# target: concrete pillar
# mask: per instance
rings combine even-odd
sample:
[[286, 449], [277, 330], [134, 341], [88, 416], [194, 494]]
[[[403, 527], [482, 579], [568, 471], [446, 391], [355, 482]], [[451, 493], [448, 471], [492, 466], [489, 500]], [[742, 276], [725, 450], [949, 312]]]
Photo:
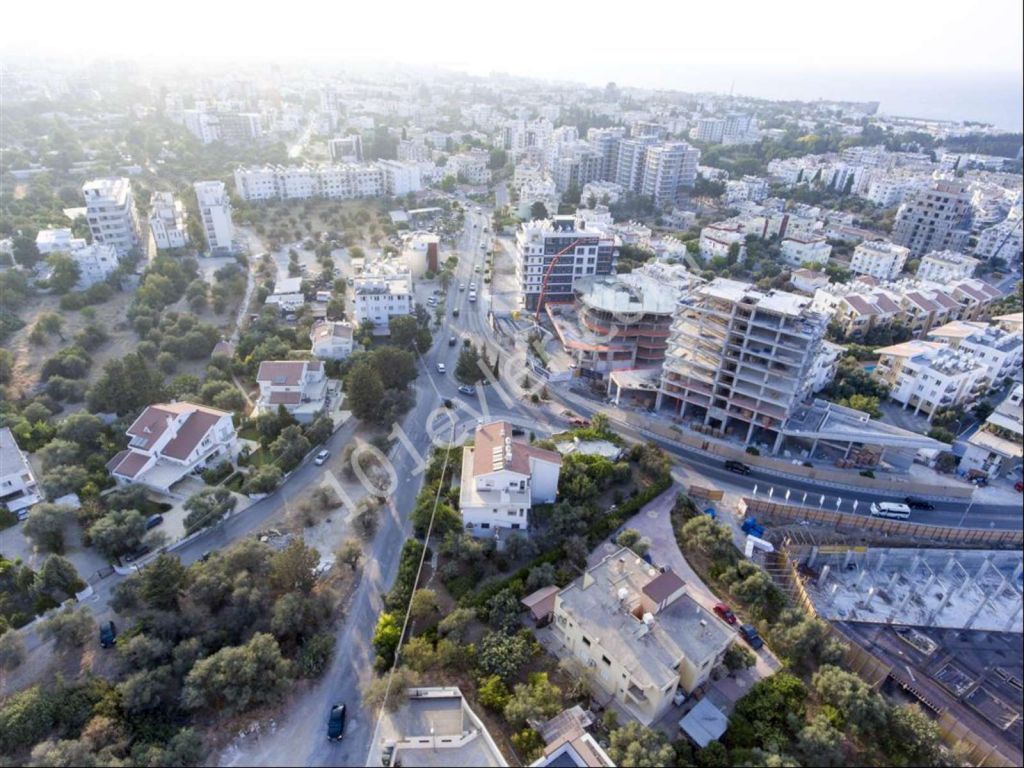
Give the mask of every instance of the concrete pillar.
[[953, 566], [956, 562], [956, 558], [954, 555], [950, 554], [946, 564], [943, 568], [942, 575], [948, 575], [952, 569]]
[[884, 550], [879, 553], [879, 556], [874, 569], [875, 573], [881, 573], [884, 564], [887, 558], [887, 552]]
[[1009, 615], [1008, 621], [1004, 627], [1004, 631], [1011, 632], [1015, 626], [1016, 620], [1024, 608], [1024, 598], [1018, 595], [1015, 608]]
[[887, 581], [886, 590], [891, 592], [895, 587], [898, 580], [901, 575], [899, 571], [894, 571], [888, 582]]
[[1024, 573], [1024, 560], [1020, 560], [1015, 568], [1011, 577], [1011, 580], [1015, 585], [1020, 578], [1023, 571]]
[[818, 446], [818, 438], [816, 438], [812, 441], [812, 445], [808, 455], [809, 459], [813, 459]]
[[848, 568], [853, 556], [853, 549], [848, 549], [844, 557], [843, 564], [844, 569]]
[[862, 585], [868, 574], [868, 568], [862, 568], [859, 573], [854, 586], [855, 591], [859, 592], [862, 586]]
[[808, 567], [813, 567], [818, 555], [818, 546], [813, 546], [807, 561]]
[[823, 587], [826, 584], [828, 576], [830, 572], [830, 565], [825, 565], [822, 569], [817, 581], [819, 588]]

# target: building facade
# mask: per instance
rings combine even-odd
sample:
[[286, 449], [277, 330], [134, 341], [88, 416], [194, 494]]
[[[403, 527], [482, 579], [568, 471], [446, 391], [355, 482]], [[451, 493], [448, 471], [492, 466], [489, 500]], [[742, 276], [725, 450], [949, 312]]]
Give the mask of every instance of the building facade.
[[160, 250], [185, 247], [189, 241], [186, 223], [186, 211], [184, 205], [169, 192], [158, 192], [153, 194], [151, 202], [151, 210], [149, 218], [149, 226], [156, 248]]
[[26, 514], [29, 507], [43, 500], [43, 496], [39, 488], [32, 469], [25, 455], [20, 449], [9, 427], [1, 427], [0, 432], [0, 503], [6, 505], [8, 509], [22, 517]]
[[276, 413], [282, 405], [300, 423], [309, 423], [326, 409], [328, 394], [328, 382], [322, 360], [308, 361], [262, 361], [256, 377], [259, 391], [253, 415]]
[[234, 230], [230, 200], [223, 182], [215, 181], [201, 181], [194, 184], [200, 218], [202, 224], [208, 252], [212, 255], [222, 255], [234, 252]]
[[140, 246], [140, 228], [130, 181], [125, 177], [96, 179], [85, 183], [82, 188], [86, 206], [86, 217], [95, 243], [114, 246], [119, 256], [125, 256], [131, 249]]
[[935, 180], [929, 186], [910, 192], [898, 211], [893, 227], [892, 240], [899, 245], [907, 247], [912, 257], [920, 257], [930, 251], [943, 250], [961, 251], [967, 245], [972, 207], [970, 194], [966, 186], [958, 180]]
[[901, 272], [911, 252], [908, 248], [883, 240], [876, 240], [861, 243], [855, 247], [850, 263], [850, 270], [857, 274], [867, 275], [879, 281], [895, 280]]

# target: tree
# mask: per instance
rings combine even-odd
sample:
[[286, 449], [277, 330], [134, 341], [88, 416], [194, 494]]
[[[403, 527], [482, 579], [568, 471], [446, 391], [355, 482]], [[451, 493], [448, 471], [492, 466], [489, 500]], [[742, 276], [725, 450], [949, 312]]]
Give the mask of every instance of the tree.
[[252, 707], [275, 702], [284, 694], [290, 680], [291, 664], [282, 656], [277, 641], [269, 634], [257, 633], [243, 646], [225, 647], [208, 657], [197, 662], [186, 677], [182, 697], [183, 705], [191, 709], [207, 708], [230, 713], [239, 713]]
[[146, 522], [141, 513], [135, 510], [115, 510], [97, 520], [89, 529], [89, 536], [94, 546], [107, 558], [114, 559], [134, 551], [139, 547], [146, 532]]
[[161, 610], [174, 611], [178, 610], [178, 600], [187, 580], [187, 573], [185, 568], [175, 556], [163, 552], [136, 577], [141, 581], [140, 595], [149, 607]]
[[530, 216], [531, 220], [545, 220], [549, 218], [548, 212], [543, 202], [539, 201], [535, 201], [531, 206], [530, 211]]
[[885, 701], [877, 694], [858, 676], [833, 665], [824, 665], [813, 676], [812, 683], [822, 702], [832, 707], [840, 714], [847, 726], [862, 734], [877, 732], [885, 727], [887, 711]]
[[455, 371], [455, 376], [457, 380], [464, 384], [474, 384], [479, 381], [483, 380], [486, 376], [480, 365], [480, 355], [477, 349], [473, 346], [464, 347], [460, 352]]
[[140, 670], [126, 677], [117, 687], [121, 697], [122, 706], [130, 714], [139, 715], [175, 705], [175, 677], [171, 666], [165, 665]]
[[804, 765], [820, 766], [827, 768], [842, 766], [847, 763], [843, 749], [844, 739], [842, 733], [833, 726], [826, 715], [819, 713], [800, 730], [796, 745], [796, 751]]
[[390, 333], [390, 343], [401, 349], [408, 349], [414, 344], [419, 326], [415, 318], [407, 315], [391, 317], [388, 322]]
[[102, 421], [92, 414], [82, 411], [70, 415], [61, 420], [57, 427], [57, 438], [76, 444], [82, 452], [97, 449], [104, 429]]
[[562, 710], [562, 691], [549, 681], [547, 672], [530, 673], [527, 684], [517, 684], [503, 710], [504, 717], [515, 727], [524, 727], [529, 720], [549, 719]]
[[40, 259], [41, 255], [35, 242], [34, 236], [30, 236], [26, 234], [19, 234], [12, 238], [12, 254], [15, 262], [21, 266], [29, 269], [33, 268]]
[[184, 524], [186, 533], [190, 534], [205, 527], [209, 527], [218, 523], [237, 505], [237, 499], [228, 489], [221, 487], [206, 488], [193, 495], [185, 502], [184, 507], [188, 513], [185, 519]]
[[45, 639], [53, 639], [57, 649], [63, 651], [82, 646], [91, 638], [96, 630], [96, 625], [91, 612], [85, 608], [69, 606], [44, 621], [40, 626], [40, 634]]
[[534, 653], [533, 641], [529, 634], [523, 632], [513, 635], [509, 635], [502, 632], [489, 632], [483, 638], [478, 646], [477, 663], [480, 670], [487, 675], [497, 675], [507, 682], [513, 679]]
[[462, 640], [466, 630], [471, 622], [475, 620], [476, 616], [476, 612], [471, 608], [457, 607], [450, 612], [442, 619], [437, 628], [440, 635], [444, 637], [448, 637], [457, 642]]
[[51, 275], [48, 281], [50, 288], [59, 295], [63, 295], [75, 287], [80, 277], [80, 266], [68, 254], [58, 252], [48, 255], [47, 262], [51, 270]]
[[384, 386], [375, 367], [368, 362], [359, 362], [352, 366], [345, 378], [345, 385], [346, 401], [353, 414], [359, 419], [365, 421], [376, 421], [380, 413], [380, 404], [384, 394]]
[[496, 629], [507, 634], [514, 634], [521, 626], [519, 617], [522, 610], [522, 606], [516, 593], [510, 589], [504, 589], [493, 596], [487, 603], [487, 611], [490, 625]]
[[257, 494], [264, 494], [269, 493], [275, 489], [280, 482], [283, 476], [281, 469], [275, 465], [268, 464], [260, 467], [250, 473], [242, 489], [243, 493], [250, 495]]
[[25, 644], [20, 634], [14, 628], [9, 628], [0, 635], [0, 670], [9, 671], [14, 669], [24, 662], [26, 655]]
[[29, 747], [43, 739], [52, 729], [55, 723], [56, 702], [54, 696], [37, 685], [14, 694], [0, 706], [0, 754], [11, 755]]
[[737, 702], [726, 736], [730, 746], [747, 748], [784, 745], [797, 735], [793, 726], [803, 724], [805, 720], [805, 705], [807, 690], [799, 679], [786, 672], [779, 672], [770, 677], [759, 681], [752, 686], [749, 693]]
[[934, 720], [927, 716], [917, 704], [912, 705], [892, 706], [888, 710], [887, 727], [879, 734], [882, 748], [894, 766], [942, 765], [942, 752], [940, 734], [938, 727]]
[[674, 750], [661, 733], [646, 727], [632, 720], [624, 726], [612, 731], [609, 736], [608, 754], [616, 765], [634, 766], [638, 768], [654, 768], [673, 764]]
[[70, 560], [58, 555], [49, 555], [33, 579], [33, 589], [37, 594], [46, 595], [57, 601], [61, 601], [70, 597], [84, 588], [85, 584], [80, 578], [75, 567]]
[[688, 544], [707, 554], [714, 560], [725, 560], [731, 562], [736, 558], [737, 554], [732, 542], [732, 536], [728, 527], [715, 521], [707, 515], [701, 515], [686, 522], [681, 529], [681, 537]]
[[338, 561], [349, 565], [353, 572], [357, 569], [360, 561], [363, 557], [362, 547], [357, 540], [350, 538], [344, 541], [337, 554]]
[[64, 551], [66, 530], [74, 518], [74, 513], [69, 507], [47, 503], [40, 503], [31, 508], [23, 527], [23, 532], [26, 537], [30, 538], [38, 549], [59, 554]]
[[372, 641], [377, 658], [378, 668], [385, 669], [391, 667], [394, 662], [394, 656], [401, 639], [401, 624], [396, 616], [388, 612], [382, 612], [378, 618]]
[[398, 667], [389, 675], [384, 675], [374, 678], [363, 690], [363, 704], [366, 709], [376, 715], [382, 707], [391, 713], [397, 710], [406, 700], [405, 691], [420, 684], [421, 678], [419, 673], [408, 667]]
[[756, 664], [756, 657], [751, 650], [740, 644], [734, 642], [729, 647], [724, 655], [723, 662], [730, 671], [733, 671], [750, 668]]
[[731, 764], [726, 748], [719, 741], [712, 741], [703, 748], [698, 751], [695, 759], [696, 765], [700, 768], [730, 768]]
[[284, 469], [289, 470], [295, 467], [309, 451], [311, 447], [310, 442], [304, 434], [301, 427], [296, 425], [284, 428], [270, 446], [270, 450]]
[[416, 621], [421, 622], [432, 620], [439, 611], [439, 605], [436, 592], [432, 589], [423, 588], [413, 591], [410, 604], [411, 617]]
[[816, 617], [808, 615], [795, 609], [791, 609], [784, 612], [773, 625], [770, 633], [773, 649], [787, 660], [794, 669], [809, 672], [822, 664], [837, 664], [842, 660], [845, 650], [841, 643], [833, 637], [826, 622]]
[[616, 539], [616, 543], [620, 546], [627, 547], [641, 557], [650, 550], [651, 541], [634, 529], [628, 528], [622, 531]]
[[303, 594], [310, 594], [316, 582], [315, 570], [320, 561], [318, 552], [304, 543], [300, 537], [290, 541], [286, 547], [275, 554], [271, 560], [270, 582], [275, 589], [281, 592], [297, 592]]
[[104, 371], [88, 393], [87, 402], [90, 412], [111, 412], [121, 415], [140, 410], [152, 403], [163, 401], [163, 375], [158, 371], [150, 367], [144, 357], [137, 353], [130, 353], [122, 358], [108, 361], [104, 367]]

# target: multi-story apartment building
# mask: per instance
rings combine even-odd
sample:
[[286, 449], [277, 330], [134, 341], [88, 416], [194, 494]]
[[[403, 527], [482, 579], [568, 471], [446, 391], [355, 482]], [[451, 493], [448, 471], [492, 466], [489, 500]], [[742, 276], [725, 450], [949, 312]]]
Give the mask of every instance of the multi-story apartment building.
[[17, 444], [9, 427], [1, 427], [0, 432], [0, 503], [4, 504], [11, 512], [18, 513], [20, 517], [24, 515], [26, 510], [43, 499], [31, 466], [26, 457]]
[[1018, 384], [987, 418], [985, 424], [968, 438], [966, 448], [958, 468], [959, 473], [966, 475], [979, 472], [992, 479], [1002, 476], [1020, 476], [1024, 446], [1024, 385]]
[[413, 313], [412, 276], [406, 269], [384, 265], [375, 265], [353, 279], [353, 318], [355, 325], [359, 326], [369, 319], [375, 325], [375, 333], [385, 335], [390, 333], [389, 326], [390, 318], [396, 316], [406, 316]]
[[809, 263], [821, 266], [826, 264], [830, 258], [832, 247], [824, 237], [794, 235], [785, 237], [780, 244], [780, 252], [783, 260], [794, 266], [799, 266]]
[[963, 183], [953, 180], [935, 180], [927, 187], [910, 192], [898, 211], [893, 227], [892, 241], [909, 249], [912, 256], [919, 257], [933, 250], [964, 250], [969, 236], [971, 209], [971, 199], [968, 189]]
[[637, 137], [621, 140], [618, 145], [616, 172], [612, 180], [627, 191], [639, 192], [642, 188], [643, 177], [645, 166], [647, 149], [657, 143], [657, 139], [653, 137]]
[[106, 280], [120, 265], [120, 258], [118, 252], [114, 246], [97, 243], [74, 249], [68, 254], [77, 265], [79, 270], [79, 276], [76, 286], [76, 290], [83, 290], [95, 284]]
[[984, 322], [957, 320], [933, 329], [928, 334], [928, 338], [945, 343], [952, 349], [969, 354], [987, 369], [987, 379], [996, 386], [1001, 382], [1019, 373], [1024, 362], [1024, 335], [1018, 331], [1008, 331], [996, 325], [990, 325]]
[[691, 187], [695, 184], [700, 151], [685, 142], [673, 142], [649, 147], [645, 154], [641, 193], [652, 198], [657, 206], [676, 203], [680, 187]]
[[901, 272], [910, 254], [909, 248], [883, 240], [861, 242], [855, 249], [850, 262], [850, 270], [857, 274], [867, 275], [879, 281], [894, 280]]
[[173, 485], [193, 472], [235, 458], [239, 445], [231, 413], [186, 402], [175, 402], [148, 406], [128, 429], [129, 448], [118, 453], [105, 465], [118, 484], [139, 484], [167, 494]]
[[187, 214], [184, 205], [180, 200], [176, 200], [170, 192], [157, 192], [152, 195], [149, 222], [149, 226], [156, 248], [160, 250], [184, 247], [189, 241], [186, 223]]
[[429, 162], [431, 158], [431, 150], [423, 141], [419, 140], [408, 139], [399, 141], [396, 152], [396, 156], [399, 161], [420, 163]]
[[978, 260], [964, 254], [952, 251], [934, 251], [925, 255], [920, 261], [916, 274], [916, 279], [943, 284], [972, 276], [979, 262]]
[[939, 409], [971, 405], [988, 387], [987, 369], [969, 353], [953, 350], [943, 343], [915, 340], [875, 350], [880, 357], [872, 375], [889, 386], [889, 398], [918, 414], [925, 415], [930, 421]]
[[782, 437], [782, 427], [792, 410], [808, 396], [813, 383], [810, 375], [826, 329], [828, 317], [812, 309], [810, 298], [781, 291], [761, 292], [749, 284], [718, 278], [683, 297], [672, 329], [656, 405], [660, 409], [666, 406], [689, 423], [695, 423], [745, 443], [763, 444], [774, 451]]
[[726, 126], [724, 120], [717, 118], [700, 118], [693, 129], [692, 135], [695, 140], [706, 143], [721, 143], [723, 140]]
[[363, 197], [379, 197], [385, 193], [385, 180], [383, 171], [377, 164], [365, 165], [334, 165], [295, 167], [272, 166], [259, 168], [238, 168], [234, 175], [238, 196], [247, 201], [324, 198], [333, 199], [353, 199]]
[[717, 224], [711, 224], [701, 229], [700, 237], [698, 242], [701, 256], [708, 259], [727, 255], [731, 246], [735, 244], [742, 248], [745, 242], [746, 232], [740, 224], [733, 222], [722, 222]]
[[491, 173], [488, 167], [489, 163], [489, 153], [482, 150], [472, 150], [450, 156], [445, 170], [467, 184], [480, 185], [490, 183]]
[[590, 275], [606, 275], [611, 273], [618, 253], [616, 239], [598, 230], [589, 229], [586, 224], [572, 216], [557, 216], [552, 219], [526, 222], [520, 225], [516, 234], [516, 277], [527, 309], [536, 309], [541, 299], [541, 292], [547, 279], [543, 300], [555, 302], [572, 302], [575, 280]]
[[538, 448], [523, 440], [514, 438], [512, 424], [502, 421], [477, 426], [472, 446], [463, 448], [459, 504], [464, 527], [473, 535], [487, 537], [498, 535], [502, 529], [528, 531], [529, 515], [534, 504], [555, 502], [562, 459], [558, 452]]
[[973, 253], [977, 258], [987, 261], [994, 258], [1001, 258], [1009, 264], [1020, 262], [1024, 248], [1024, 218], [1010, 219], [981, 231]]
[[310, 423], [327, 407], [328, 384], [322, 360], [309, 361], [261, 361], [256, 379], [260, 391], [254, 409], [254, 415], [276, 413], [282, 405], [299, 423]]
[[231, 204], [224, 183], [217, 181], [203, 181], [193, 183], [208, 252], [212, 255], [231, 254], [234, 250], [234, 231]]
[[114, 246], [119, 256], [123, 256], [140, 244], [140, 228], [129, 179], [125, 177], [96, 179], [85, 183], [82, 189], [86, 204], [86, 217], [95, 243]]
[[352, 134], [344, 137], [335, 138], [328, 140], [328, 149], [331, 161], [335, 163], [361, 163], [363, 160], [363, 151], [361, 134]]
[[734, 636], [725, 624], [688, 595], [686, 584], [671, 568], [657, 570], [625, 547], [601, 560], [555, 596], [552, 629], [564, 648], [581, 663], [590, 685], [614, 701], [645, 726], [651, 724], [668, 712], [679, 689], [688, 695], [710, 678], [712, 671], [721, 664]]
[[231, 113], [220, 113], [216, 115], [217, 130], [218, 138], [226, 144], [233, 145], [248, 144], [263, 134], [263, 119], [261, 113], [249, 112]]
[[86, 245], [86, 241], [81, 238], [74, 238], [71, 229], [65, 228], [58, 229], [45, 229], [38, 232], [36, 238], [36, 246], [41, 256], [45, 256], [55, 252], [62, 252], [66, 253]]
[[617, 170], [619, 145], [624, 135], [624, 128], [592, 128], [588, 130], [586, 138], [595, 151], [601, 155], [601, 167], [599, 180], [613, 181]]

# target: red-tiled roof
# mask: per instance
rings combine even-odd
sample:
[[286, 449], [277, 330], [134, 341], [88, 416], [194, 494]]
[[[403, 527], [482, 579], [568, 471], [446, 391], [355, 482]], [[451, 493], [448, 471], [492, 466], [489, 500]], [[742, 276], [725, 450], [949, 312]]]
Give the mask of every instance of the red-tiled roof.
[[[111, 472], [125, 477], [134, 478], [137, 474], [147, 462], [150, 459], [144, 454], [132, 451], [126, 451], [119, 454], [115, 459], [116, 460], [121, 457], [117, 464], [110, 470]], [[113, 460], [109, 463], [113, 464]]]
[[223, 416], [229, 415], [209, 408], [195, 411], [189, 415], [179, 429], [177, 435], [162, 449], [162, 454], [174, 458], [183, 460], [187, 458], [200, 443], [202, 439], [219, 420]]
[[525, 475], [530, 474], [530, 459], [534, 458], [561, 465], [561, 455], [556, 452], [538, 448], [521, 441], [512, 439], [512, 426], [509, 422], [499, 421], [477, 427], [474, 442], [473, 475], [478, 476], [501, 470], [506, 470]]
[[260, 365], [256, 379], [260, 382], [266, 382], [273, 386], [298, 386], [308, 364], [311, 370], [319, 370], [312, 368], [313, 364], [305, 361], [264, 361]]
[[666, 600], [674, 594], [685, 585], [685, 582], [676, 574], [671, 569], [667, 569], [645, 585], [642, 589], [643, 593], [649, 597], [655, 604], [659, 604]]

